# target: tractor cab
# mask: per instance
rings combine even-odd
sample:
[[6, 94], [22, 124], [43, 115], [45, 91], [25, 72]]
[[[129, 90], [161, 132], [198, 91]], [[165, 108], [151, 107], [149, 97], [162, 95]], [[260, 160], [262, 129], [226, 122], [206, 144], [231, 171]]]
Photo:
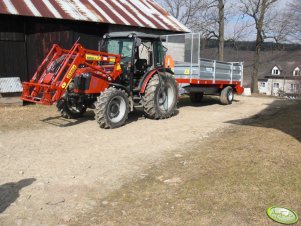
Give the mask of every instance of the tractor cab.
[[120, 64], [122, 69], [122, 76], [119, 77], [119, 83], [125, 86], [130, 90], [138, 90], [139, 88], [140, 81], [146, 73], [156, 68], [163, 66], [164, 51], [160, 36], [156, 35], [152, 35], [139, 32], [131, 32], [127, 33], [123, 32], [115, 32], [104, 35], [103, 39], [100, 45], [100, 51], [102, 51], [114, 54], [118, 54], [121, 56], [121, 60]]

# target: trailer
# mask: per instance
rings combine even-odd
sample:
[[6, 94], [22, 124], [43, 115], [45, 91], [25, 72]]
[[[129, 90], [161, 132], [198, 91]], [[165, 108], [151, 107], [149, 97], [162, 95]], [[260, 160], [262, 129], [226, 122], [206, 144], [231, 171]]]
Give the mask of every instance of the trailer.
[[201, 47], [200, 45], [201, 41], [199, 33], [188, 33], [190, 34], [167, 35], [162, 38], [166, 51], [166, 59], [167, 63], [173, 70], [179, 89], [179, 94], [188, 94], [192, 102], [200, 102], [204, 95], [216, 95], [220, 96], [221, 103], [226, 105], [232, 103], [234, 97], [234, 93], [242, 94], [244, 90], [242, 86], [243, 82], [243, 62], [223, 62], [215, 60], [201, 58]]

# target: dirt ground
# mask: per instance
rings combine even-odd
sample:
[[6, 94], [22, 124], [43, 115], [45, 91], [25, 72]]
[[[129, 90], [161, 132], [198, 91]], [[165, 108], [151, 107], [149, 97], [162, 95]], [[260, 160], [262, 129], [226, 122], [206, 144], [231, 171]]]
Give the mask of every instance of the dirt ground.
[[225, 106], [219, 105], [216, 98], [207, 98], [201, 105], [192, 105], [186, 98], [180, 101], [177, 115], [167, 120], [155, 121], [144, 118], [141, 112], [132, 113], [127, 124], [119, 129], [105, 130], [98, 128], [92, 112], [87, 112], [86, 116], [79, 120], [68, 120], [60, 118], [54, 107], [34, 106], [0, 108], [0, 225], [184, 225], [260, 225], [272, 223], [265, 215], [266, 208], [273, 204], [285, 205], [294, 209], [300, 214], [301, 186], [300, 142], [301, 138], [301, 105], [299, 101], [254, 97], [237, 97], [233, 105]]

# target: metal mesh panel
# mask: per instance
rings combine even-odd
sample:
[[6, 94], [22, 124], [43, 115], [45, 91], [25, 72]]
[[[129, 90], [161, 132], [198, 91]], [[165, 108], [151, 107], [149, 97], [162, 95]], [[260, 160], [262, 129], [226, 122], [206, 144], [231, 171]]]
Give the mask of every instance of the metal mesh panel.
[[197, 64], [200, 57], [200, 37], [199, 33], [191, 33], [187, 34], [171, 35], [165, 36], [165, 42], [163, 42], [164, 46], [168, 49], [167, 54], [172, 56], [174, 60], [178, 63], [182, 62], [189, 63], [193, 63]]

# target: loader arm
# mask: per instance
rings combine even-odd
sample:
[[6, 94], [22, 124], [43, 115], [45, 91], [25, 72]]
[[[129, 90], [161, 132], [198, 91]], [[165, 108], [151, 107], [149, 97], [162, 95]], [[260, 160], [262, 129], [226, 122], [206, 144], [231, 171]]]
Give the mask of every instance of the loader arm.
[[[21, 97], [22, 100], [47, 105], [51, 105], [59, 100], [65, 92], [73, 78], [84, 69], [88, 72], [100, 77], [108, 82], [113, 81], [122, 73], [120, 65], [120, 55], [85, 49], [79, 44], [76, 42], [70, 50], [63, 49], [59, 46], [55, 44], [40, 65], [32, 78], [29, 82], [23, 82], [23, 91]], [[108, 66], [104, 66], [99, 63], [105, 63]]]

